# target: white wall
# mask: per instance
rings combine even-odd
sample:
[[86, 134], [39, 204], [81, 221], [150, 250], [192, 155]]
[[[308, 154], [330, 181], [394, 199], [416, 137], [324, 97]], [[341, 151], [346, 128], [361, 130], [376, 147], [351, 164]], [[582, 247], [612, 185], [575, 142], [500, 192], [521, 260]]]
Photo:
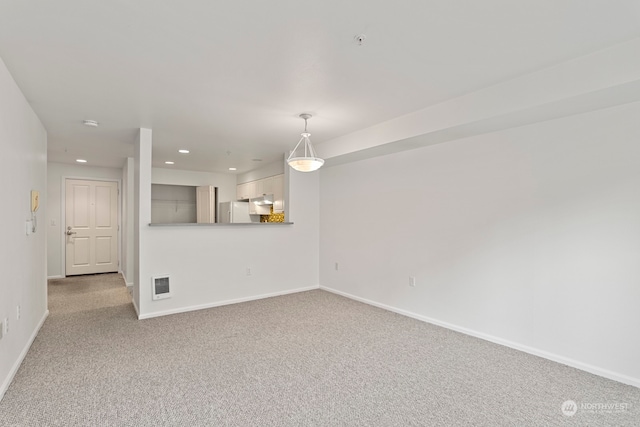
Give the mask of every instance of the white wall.
[[197, 207], [196, 186], [157, 184], [152, 184], [151, 219], [151, 223], [197, 223]]
[[239, 184], [262, 179], [277, 175], [284, 174], [285, 169], [284, 155], [282, 159], [263, 165], [256, 169], [237, 175], [237, 184]]
[[[289, 188], [290, 193], [289, 216], [294, 225], [266, 225], [158, 226], [152, 228], [140, 221], [140, 257], [139, 316], [143, 318], [202, 308], [265, 296], [318, 287], [319, 175], [315, 174], [291, 173]], [[151, 300], [151, 277], [166, 274], [171, 275], [172, 298], [155, 301]], [[251, 267], [252, 275], [246, 276], [246, 267]], [[234, 192], [235, 199], [235, 176], [232, 175]], [[154, 170], [154, 183], [159, 182]]]
[[[499, 342], [640, 387], [640, 341], [635, 338], [640, 320], [640, 270], [637, 265], [640, 254], [640, 103], [613, 108], [322, 169], [320, 199], [320, 284], [325, 287], [398, 311]], [[417, 287], [409, 287], [409, 276], [416, 276]]]
[[122, 188], [121, 192], [122, 206], [122, 246], [122, 257], [121, 270], [127, 286], [133, 286], [134, 264], [134, 238], [133, 234], [134, 214], [134, 158], [127, 158], [124, 165], [122, 173]]
[[151, 207], [152, 145], [152, 129], [140, 128], [134, 143], [134, 219], [133, 227], [134, 243], [134, 282], [132, 295], [135, 311], [140, 316], [141, 296], [143, 292], [143, 282], [150, 286], [150, 276], [147, 266], [147, 255], [149, 251], [149, 240], [147, 236], [151, 219]]
[[226, 174], [207, 172], [190, 171], [174, 169], [152, 168], [152, 177], [151, 179], [153, 184], [181, 185], [198, 186], [212, 185], [218, 188], [218, 198], [219, 202], [236, 200], [236, 176], [232, 174]]
[[[46, 316], [47, 310], [46, 265], [46, 235], [47, 193], [46, 180], [47, 136], [44, 128], [7, 70], [4, 64], [0, 59], [0, 145], [2, 149], [2, 166], [0, 170], [0, 191], [3, 201], [3, 207], [0, 211], [0, 230], [3, 242], [0, 246], [0, 268], [2, 275], [0, 282], [0, 319], [9, 318], [9, 332], [0, 341], [0, 400], [4, 394]], [[30, 190], [40, 191], [40, 208], [36, 214], [38, 222], [36, 233], [26, 236], [26, 221], [31, 219], [30, 206]], [[21, 316], [18, 321], [16, 308], [20, 304]]]
[[[47, 215], [46, 222], [43, 221], [42, 228], [47, 230], [47, 277], [64, 277], [65, 272], [63, 250], [63, 235], [64, 229], [63, 218], [64, 203], [62, 199], [65, 178], [93, 179], [121, 181], [123, 173], [122, 169], [95, 167], [88, 165], [75, 165], [50, 162], [47, 169]], [[118, 204], [122, 203], [119, 196]]]

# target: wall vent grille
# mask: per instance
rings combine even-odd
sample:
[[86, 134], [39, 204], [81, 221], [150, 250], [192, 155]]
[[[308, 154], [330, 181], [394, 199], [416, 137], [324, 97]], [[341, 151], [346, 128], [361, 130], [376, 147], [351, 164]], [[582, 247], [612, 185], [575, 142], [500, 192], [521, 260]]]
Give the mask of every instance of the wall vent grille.
[[171, 297], [170, 278], [169, 274], [164, 276], [157, 276], [152, 278], [152, 299], [157, 300]]

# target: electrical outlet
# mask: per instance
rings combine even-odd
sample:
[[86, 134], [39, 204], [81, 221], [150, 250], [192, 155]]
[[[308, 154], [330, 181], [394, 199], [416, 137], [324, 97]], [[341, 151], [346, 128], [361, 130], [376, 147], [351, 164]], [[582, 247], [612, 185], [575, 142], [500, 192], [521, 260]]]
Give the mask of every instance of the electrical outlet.
[[339, 266], [338, 262], [335, 262], [335, 270], [337, 271], [339, 270]]
[[246, 270], [246, 274], [247, 276], [251, 276], [252, 275], [252, 271], [251, 267], [247, 267]]
[[21, 309], [20, 305], [17, 305], [16, 310], [16, 320], [20, 320], [21, 314]]
[[416, 278], [414, 276], [410, 276], [409, 279], [409, 286], [414, 287], [416, 286]]

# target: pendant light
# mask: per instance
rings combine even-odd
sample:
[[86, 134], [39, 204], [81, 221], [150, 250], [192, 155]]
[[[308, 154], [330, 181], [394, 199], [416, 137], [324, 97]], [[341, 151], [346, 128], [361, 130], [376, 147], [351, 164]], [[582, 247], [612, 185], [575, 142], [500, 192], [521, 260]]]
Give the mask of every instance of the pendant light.
[[[307, 132], [307, 120], [313, 117], [309, 114], [300, 114], [299, 117], [305, 120], [305, 127], [304, 131], [301, 135], [302, 137], [289, 156], [287, 160], [289, 166], [298, 171], [305, 172], [309, 172], [317, 170], [324, 164], [324, 160], [318, 157], [317, 156], [309, 138], [311, 134]], [[301, 147], [304, 141], [304, 148]]]

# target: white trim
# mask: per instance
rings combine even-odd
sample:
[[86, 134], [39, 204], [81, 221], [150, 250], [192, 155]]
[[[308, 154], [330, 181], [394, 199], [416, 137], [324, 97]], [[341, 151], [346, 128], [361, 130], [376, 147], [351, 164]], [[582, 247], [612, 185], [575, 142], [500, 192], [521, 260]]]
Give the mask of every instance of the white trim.
[[138, 315], [139, 320], [163, 316], [193, 311], [210, 308], [227, 305], [251, 301], [274, 297], [284, 295], [308, 291], [310, 290], [319, 289], [319, 285], [312, 286], [260, 295], [234, 299], [199, 305], [181, 308]]
[[137, 318], [140, 319], [140, 312], [137, 306], [134, 298], [132, 296], [132, 304], [134, 308]]
[[128, 287], [128, 288], [133, 286], [133, 281], [127, 281], [127, 279], [124, 273], [124, 271], [120, 270], [119, 273], [121, 274], [126, 286]]
[[601, 368], [566, 357], [508, 340], [449, 323], [383, 304], [320, 285], [320, 289], [333, 293], [370, 305], [390, 311], [428, 323], [488, 341], [543, 358], [600, 376], [609, 379], [640, 388], [640, 378], [636, 378]]
[[43, 316], [39, 322], [25, 346], [10, 371], [7, 377], [0, 387], [0, 401], [1, 401], [13, 380], [17, 372], [28, 352], [31, 346], [45, 321], [49, 314], [49, 310], [46, 310]]
[[47, 276], [47, 280], [54, 279], [61, 279], [65, 277], [61, 275], [55, 275], [53, 276]]

